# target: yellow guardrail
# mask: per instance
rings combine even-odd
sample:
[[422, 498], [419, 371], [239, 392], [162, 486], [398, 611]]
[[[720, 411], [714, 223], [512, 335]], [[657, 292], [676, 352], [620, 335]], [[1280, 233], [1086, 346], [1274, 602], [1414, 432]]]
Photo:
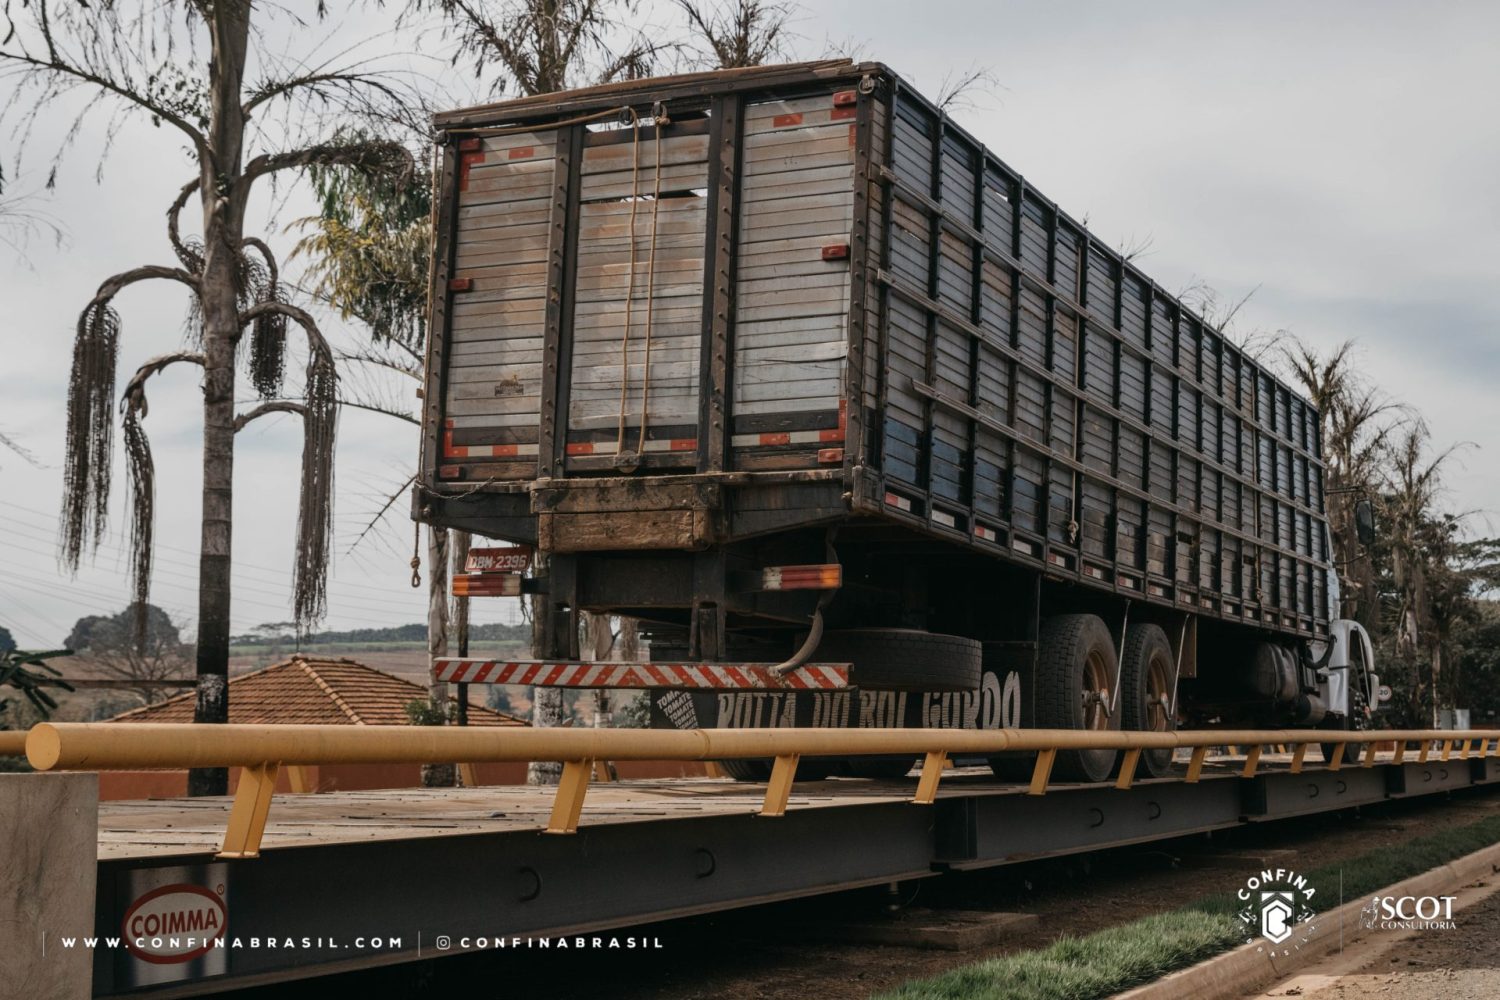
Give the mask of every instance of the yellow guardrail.
[[[1199, 730], [1162, 733], [1082, 730], [804, 729], [633, 730], [300, 725], [247, 725], [40, 723], [25, 734], [25, 755], [36, 770], [95, 770], [239, 766], [242, 770], [220, 857], [257, 856], [279, 767], [343, 764], [562, 761], [564, 766], [547, 831], [562, 834], [576, 832], [594, 762], [616, 760], [711, 760], [745, 758], [774, 758], [760, 815], [784, 816], [798, 762], [802, 756], [918, 755], [924, 757], [913, 803], [932, 804], [949, 757], [1020, 751], [1038, 753], [1027, 794], [1045, 794], [1057, 752], [1072, 749], [1116, 749], [1124, 752], [1115, 788], [1131, 788], [1142, 751], [1157, 749], [1191, 749], [1184, 781], [1197, 783], [1211, 747], [1245, 748], [1242, 777], [1255, 776], [1264, 747], [1292, 747], [1291, 772], [1302, 772], [1308, 746], [1320, 742], [1337, 746], [1327, 768], [1340, 770], [1347, 744], [1394, 743], [1393, 763], [1401, 764], [1413, 742], [1423, 763], [1431, 753], [1489, 756], [1500, 748], [1500, 730], [1373, 730], [1352, 732], [1312, 730]], [[1364, 754], [1363, 767], [1374, 765], [1374, 752]]]
[[6, 730], [0, 732], [0, 756], [24, 756], [26, 742], [28, 734], [23, 730]]

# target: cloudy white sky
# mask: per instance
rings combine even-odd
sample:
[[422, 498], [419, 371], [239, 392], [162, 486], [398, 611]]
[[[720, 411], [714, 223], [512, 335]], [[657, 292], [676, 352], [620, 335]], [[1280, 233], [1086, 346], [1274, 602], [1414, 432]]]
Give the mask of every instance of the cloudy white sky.
[[[819, 55], [827, 39], [853, 39], [932, 95], [950, 73], [988, 65], [999, 87], [959, 119], [1001, 157], [1112, 244], [1152, 240], [1141, 266], [1167, 288], [1202, 280], [1231, 300], [1258, 288], [1236, 321], [1242, 329], [1288, 330], [1324, 348], [1354, 337], [1368, 377], [1425, 415], [1437, 443], [1474, 442], [1449, 472], [1451, 506], [1492, 511], [1500, 480], [1495, 384], [1500, 375], [1500, 116], [1500, 6], [1483, 3], [926, 2], [834, 0], [811, 5], [795, 25], [808, 55]], [[30, 448], [43, 469], [0, 450], [0, 619], [25, 646], [57, 643], [81, 614], [112, 612], [125, 605], [123, 467], [118, 472], [110, 536], [94, 564], [70, 580], [54, 561], [65, 387], [76, 314], [100, 279], [138, 263], [171, 261], [162, 226], [164, 208], [192, 170], [175, 136], [139, 123], [123, 130], [96, 180], [105, 121], [87, 125], [64, 164], [55, 193], [35, 201], [67, 229], [65, 247], [34, 239], [23, 261], [0, 249], [0, 431]], [[408, 584], [411, 528], [401, 516], [351, 551], [352, 539], [417, 459], [415, 430], [380, 417], [349, 412], [342, 418], [338, 457], [338, 554], [330, 587], [329, 627], [383, 626], [421, 620], [425, 602]], [[260, 420], [240, 438], [236, 461], [234, 629], [288, 619], [300, 428], [288, 417]], [[158, 568], [153, 598], [185, 622], [195, 615], [199, 445], [196, 373], [181, 369], [153, 381], [148, 425], [158, 468]], [[122, 370], [180, 344], [183, 300], [178, 288], [149, 282], [122, 293]], [[388, 33], [376, 13], [276, 44], [328, 37], [329, 48], [366, 39], [365, 55], [413, 51], [412, 32]], [[0, 145], [12, 193], [39, 188], [58, 134], [44, 126], [23, 151], [28, 172], [15, 179], [13, 138]], [[278, 207], [263, 195], [257, 213], [283, 253], [294, 240], [283, 228], [308, 208], [300, 192], [282, 190]], [[467, 86], [434, 63], [403, 59], [452, 89]], [[514, 607], [491, 600], [479, 620], [509, 619]], [[328, 327], [349, 344], [360, 335], [328, 318]], [[429, 55], [441, 47], [430, 36], [416, 46]]]

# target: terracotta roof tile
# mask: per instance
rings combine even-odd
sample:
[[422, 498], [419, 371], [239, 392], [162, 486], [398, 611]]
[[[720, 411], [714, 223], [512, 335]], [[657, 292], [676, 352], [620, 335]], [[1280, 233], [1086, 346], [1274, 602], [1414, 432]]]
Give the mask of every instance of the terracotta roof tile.
[[[426, 690], [414, 683], [348, 659], [295, 656], [289, 660], [229, 679], [230, 723], [255, 724], [409, 725], [404, 706], [409, 700], [426, 698]], [[192, 722], [196, 694], [190, 691], [154, 705], [142, 707], [116, 716], [111, 722]], [[472, 704], [467, 712], [470, 726], [526, 725], [521, 719]]]

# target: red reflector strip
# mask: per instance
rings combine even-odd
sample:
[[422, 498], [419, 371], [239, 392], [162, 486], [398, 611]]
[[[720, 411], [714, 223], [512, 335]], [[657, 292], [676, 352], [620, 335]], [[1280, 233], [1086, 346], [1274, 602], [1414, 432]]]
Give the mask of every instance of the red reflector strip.
[[857, 102], [857, 92], [854, 90], [845, 90], [837, 92], [833, 95], [832, 101], [834, 108], [846, 108], [855, 106]]
[[997, 541], [997, 535], [995, 531], [981, 524], [974, 525], [974, 532], [975, 536], [981, 539], [989, 541]]
[[466, 277], [449, 279], [448, 287], [450, 292], [467, 292], [472, 290], [473, 286], [473, 279]]
[[462, 474], [462, 467], [458, 465], [446, 465], [439, 468], [438, 472], [439, 478], [459, 478]]
[[830, 448], [826, 449], [819, 449], [817, 459], [820, 464], [838, 464], [843, 462], [844, 456], [844, 448]]
[[821, 252], [821, 259], [825, 261], [831, 261], [844, 260], [848, 259], [850, 252], [850, 247], [848, 243], [837, 243], [823, 246]]
[[458, 149], [462, 152], [479, 151], [482, 147], [481, 139], [474, 137], [459, 140]]
[[521, 595], [521, 576], [514, 574], [483, 573], [485, 574], [459, 574], [452, 577], [452, 592], [454, 596], [463, 597], [490, 596], [512, 597]]
[[511, 148], [508, 152], [508, 158], [512, 160], [532, 157], [536, 151], [533, 146]]
[[439, 658], [432, 662], [436, 680], [451, 683], [531, 684], [565, 688], [600, 688], [777, 689], [822, 690], [848, 687], [849, 664], [845, 663], [808, 664], [783, 676], [776, 676], [771, 663], [716, 664], [525, 661], [512, 662], [465, 658]]
[[[695, 451], [699, 445], [697, 439], [660, 439], [647, 441], [643, 449], [647, 452], [688, 452]], [[615, 455], [615, 442], [571, 442], [566, 445], [566, 454], [572, 456]]]
[[445, 437], [444, 457], [465, 458], [483, 457], [504, 458], [525, 456], [529, 457], [538, 455], [538, 444], [474, 445], [460, 446], [451, 444], [451, 432], [446, 432]]
[[838, 428], [807, 431], [777, 432], [733, 435], [732, 446], [738, 448], [830, 443], [842, 442], [845, 438], [845, 432], [842, 425]]
[[856, 116], [856, 110], [853, 108], [837, 108], [829, 113], [829, 117], [830, 121], [834, 121], [851, 119]]
[[458, 186], [460, 191], [467, 191], [470, 169], [474, 164], [484, 163], [486, 154], [482, 151], [477, 152], [462, 152], [459, 157]]
[[884, 495], [884, 501], [886, 505], [893, 506], [901, 510], [908, 512], [912, 511], [912, 502], [905, 498], [889, 492]]
[[800, 113], [791, 113], [789, 114], [778, 115], [773, 118], [773, 127], [778, 128], [794, 126], [802, 124], [804, 116]]

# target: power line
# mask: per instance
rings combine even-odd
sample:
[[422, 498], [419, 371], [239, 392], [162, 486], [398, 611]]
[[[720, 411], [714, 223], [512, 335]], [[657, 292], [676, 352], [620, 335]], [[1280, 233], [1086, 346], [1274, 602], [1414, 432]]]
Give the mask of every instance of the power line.
[[[163, 567], [159, 564], [186, 566], [190, 565], [172, 559], [156, 559], [153, 565], [152, 579], [164, 578], [167, 583], [173, 580], [189, 581], [196, 590], [197, 575]], [[284, 597], [290, 601], [290, 586], [283, 590], [273, 590], [253, 585], [270, 582], [251, 578], [248, 583], [243, 580], [233, 581], [234, 590], [244, 590], [273, 597]], [[357, 597], [363, 603], [379, 605], [388, 610], [411, 614], [413, 608], [393, 598], [389, 591], [375, 591], [381, 594], [382, 598]], [[8, 544], [12, 551], [24, 552], [46, 558], [50, 553], [12, 542]], [[119, 549], [110, 543], [102, 543], [100, 548], [117, 556], [121, 554]], [[0, 534], [12, 533], [0, 523]], [[342, 584], [334, 580], [334, 586], [342, 588]], [[23, 535], [18, 537], [30, 540]]]
[[[235, 559], [232, 564], [235, 570], [252, 570], [273, 576], [278, 580], [286, 579], [286, 570], [260, 566]], [[339, 580], [335, 577], [340, 586], [389, 596], [390, 589]], [[154, 548], [198, 557], [197, 551], [157, 542]], [[52, 525], [39, 525], [13, 518], [12, 523], [20, 524], [38, 531], [56, 531], [57, 524], [54, 518]], [[8, 506], [47, 519], [50, 515], [0, 499], [0, 505]], [[197, 561], [177, 560], [157, 554], [156, 559], [197, 569]], [[98, 547], [112, 551], [121, 552], [118, 543], [104, 542]]]

